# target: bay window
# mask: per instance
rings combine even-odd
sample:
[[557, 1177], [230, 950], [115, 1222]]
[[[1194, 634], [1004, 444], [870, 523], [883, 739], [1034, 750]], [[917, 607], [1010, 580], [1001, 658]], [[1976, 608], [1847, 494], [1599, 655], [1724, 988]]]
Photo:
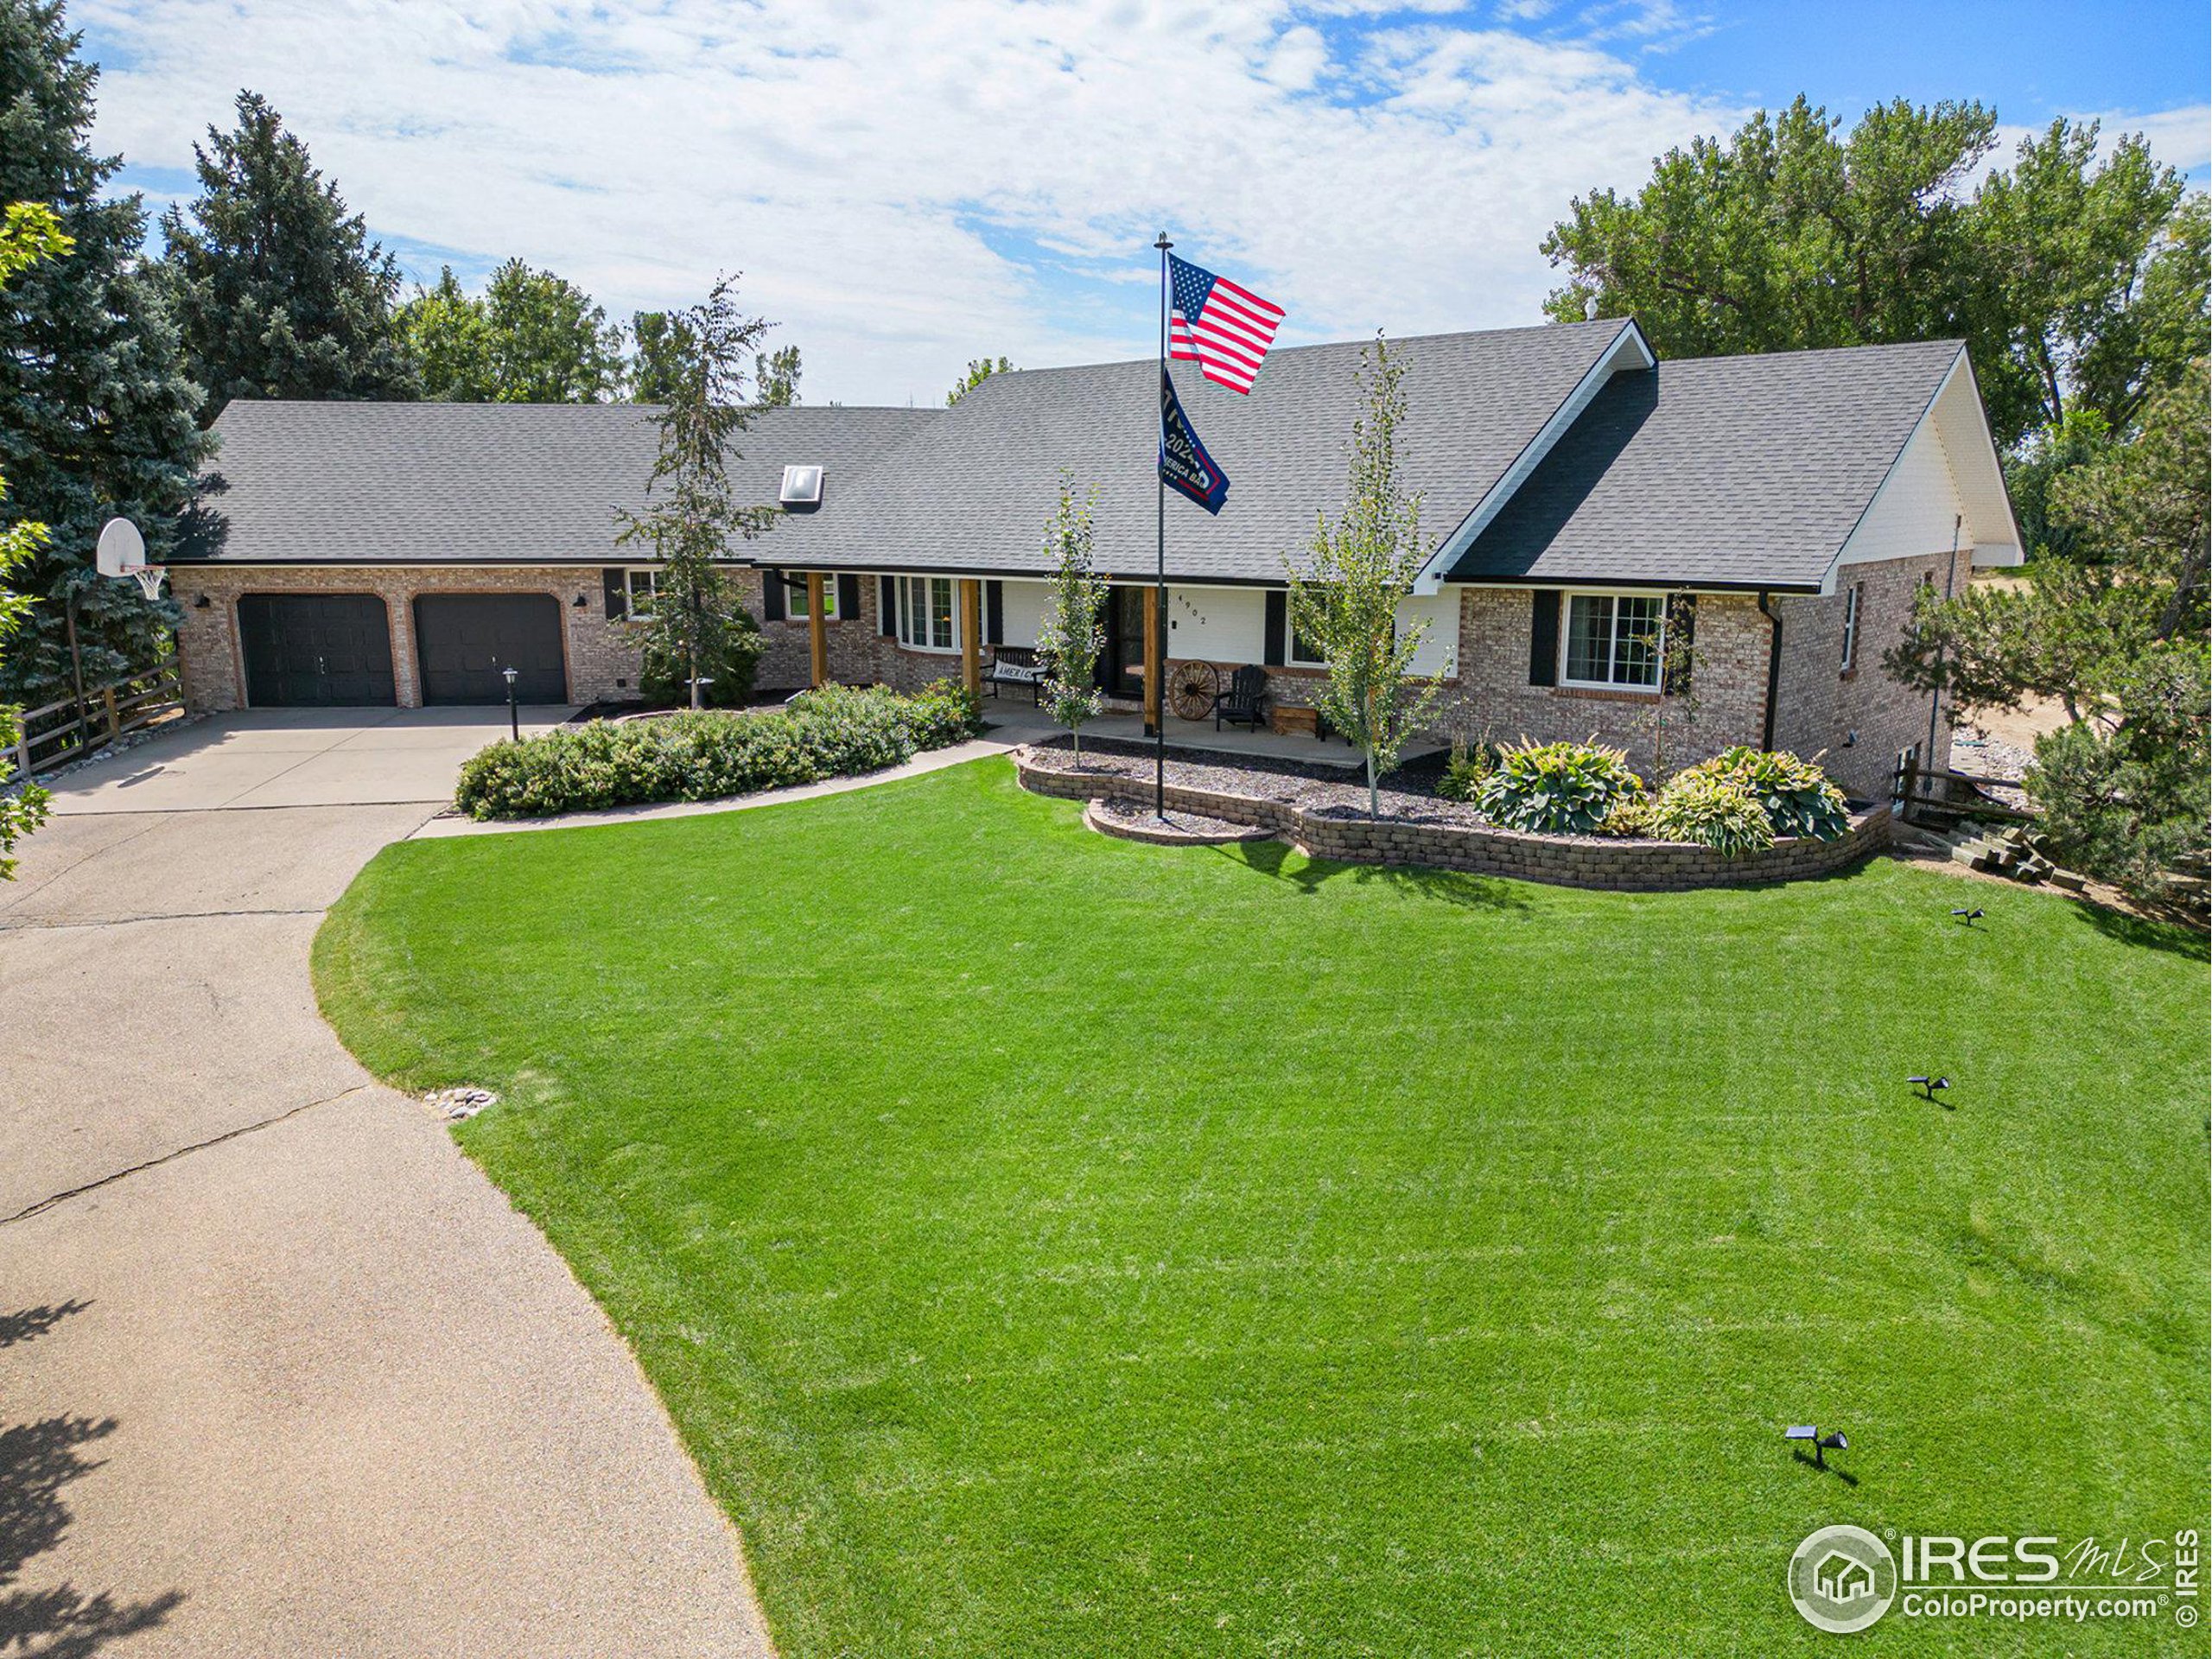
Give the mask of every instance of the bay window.
[[950, 651], [957, 645], [953, 582], [951, 578], [907, 576], [897, 579], [898, 613], [898, 637], [901, 644], [915, 650]]

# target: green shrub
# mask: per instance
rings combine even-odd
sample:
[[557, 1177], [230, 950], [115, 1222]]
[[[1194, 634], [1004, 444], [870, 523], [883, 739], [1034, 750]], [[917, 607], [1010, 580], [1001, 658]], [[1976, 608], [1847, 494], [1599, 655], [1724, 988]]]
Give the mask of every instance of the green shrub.
[[1617, 799], [1595, 832], [1604, 836], [1624, 838], [1657, 838], [1654, 823], [1656, 804], [1653, 797], [1641, 792], [1622, 796]]
[[1676, 775], [1726, 779], [1736, 782], [1763, 808], [1776, 837], [1840, 838], [1849, 828], [1848, 809], [1841, 791], [1815, 763], [1786, 752], [1772, 752], [1737, 746]]
[[1536, 833], [1593, 835], [1619, 799], [1642, 791], [1643, 783], [1628, 767], [1624, 752], [1595, 745], [1560, 742], [1543, 745], [1526, 743], [1501, 752], [1495, 767], [1476, 791], [1475, 804], [1485, 817], [1505, 828]]
[[783, 709], [739, 714], [708, 710], [616, 722], [595, 721], [486, 748], [463, 764], [455, 795], [456, 806], [479, 819], [523, 817], [659, 801], [712, 799], [874, 771], [900, 764], [921, 750], [957, 741], [972, 731], [971, 700], [957, 685], [906, 698], [883, 688], [826, 687], [801, 695]]
[[[710, 708], [743, 708], [751, 701], [758, 661], [766, 646], [760, 627], [749, 613], [734, 607], [702, 631], [701, 672], [709, 682], [702, 689], [702, 703]], [[664, 617], [645, 626], [639, 643], [640, 652], [639, 692], [651, 703], [687, 707], [690, 701], [688, 641], [672, 617]]]
[[976, 736], [982, 729], [981, 694], [969, 691], [959, 680], [948, 677], [932, 681], [908, 699], [910, 721], [918, 748], [924, 750], [951, 745]]
[[1436, 790], [1440, 798], [1457, 802], [1472, 802], [1483, 784], [1497, 767], [1500, 752], [1497, 745], [1486, 741], [1470, 746], [1462, 741], [1454, 744]]
[[1650, 814], [1650, 832], [1662, 839], [1704, 845], [1732, 858], [1773, 846], [1776, 836], [1766, 810], [1737, 778], [1695, 768], [1676, 774], [1657, 797]]

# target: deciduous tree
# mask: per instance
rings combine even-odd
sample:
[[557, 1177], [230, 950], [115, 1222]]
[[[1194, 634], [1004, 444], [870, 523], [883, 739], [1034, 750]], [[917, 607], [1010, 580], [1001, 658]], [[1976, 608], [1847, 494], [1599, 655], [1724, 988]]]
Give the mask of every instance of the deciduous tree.
[[1392, 769], [1439, 695], [1438, 683], [1414, 677], [1412, 665], [1428, 625], [1399, 626], [1398, 609], [1432, 551], [1420, 528], [1421, 494], [1407, 493], [1399, 474], [1395, 438], [1405, 416], [1404, 365], [1380, 335], [1363, 353], [1359, 375], [1366, 408], [1353, 427], [1345, 500], [1333, 525], [1320, 518], [1303, 567], [1290, 566], [1289, 618], [1298, 634], [1327, 666], [1319, 705], [1330, 723], [1364, 753], [1371, 817], [1379, 817], [1379, 777]]
[[945, 401], [948, 407], [956, 404], [961, 397], [995, 373], [1010, 372], [1015, 367], [1006, 356], [1001, 355], [995, 359], [989, 357], [969, 360], [961, 378], [946, 394]]
[[1073, 474], [1063, 471], [1057, 507], [1046, 531], [1045, 551], [1054, 565], [1037, 635], [1037, 654], [1045, 671], [1044, 699], [1054, 719], [1071, 731], [1076, 766], [1081, 767], [1080, 732], [1084, 724], [1097, 716], [1104, 704], [1096, 685], [1098, 664], [1106, 645], [1104, 612], [1108, 583], [1093, 569], [1095, 488], [1078, 500]]
[[1777, 117], [1760, 112], [1727, 140], [1702, 138], [1657, 158], [1651, 179], [1630, 197], [1604, 189], [1576, 200], [1541, 246], [1570, 276], [1547, 304], [1554, 318], [1635, 315], [1663, 356], [1694, 356], [1961, 337], [1969, 343], [1999, 443], [2008, 447], [2082, 407], [2123, 425], [2144, 399], [2201, 352], [2205, 286], [2202, 199], [2184, 207], [2182, 177], [2154, 162], [2140, 137], [2121, 137], [2101, 155], [2097, 124], [2060, 121], [2021, 143], [2012, 167], [1973, 180], [1996, 143], [1996, 113], [1978, 103], [1890, 104], [1872, 108], [1850, 130], [1801, 97]]
[[422, 291], [401, 310], [400, 322], [421, 370], [425, 395], [434, 400], [531, 403], [588, 403], [605, 400], [621, 391], [627, 366], [622, 331], [582, 289], [549, 271], [535, 270], [512, 258], [494, 270], [481, 296], [467, 296], [448, 268], [435, 289]]

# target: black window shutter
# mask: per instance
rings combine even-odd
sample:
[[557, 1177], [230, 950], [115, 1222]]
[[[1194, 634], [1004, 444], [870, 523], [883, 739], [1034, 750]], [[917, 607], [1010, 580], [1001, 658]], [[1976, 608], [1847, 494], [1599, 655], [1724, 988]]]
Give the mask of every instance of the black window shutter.
[[602, 573], [605, 613], [609, 620], [617, 620], [627, 616], [626, 575], [624, 569], [618, 568], [604, 568]]
[[856, 574], [842, 574], [837, 576], [836, 613], [839, 620], [857, 620], [861, 612], [861, 598], [860, 578]]
[[786, 616], [781, 571], [772, 568], [762, 568], [761, 574], [763, 590], [763, 621], [781, 621]]
[[1561, 594], [1556, 590], [1535, 590], [1532, 594], [1533, 605], [1529, 682], [1531, 685], [1549, 686], [1556, 684], [1560, 620]]
[[1671, 595], [1668, 603], [1666, 655], [1663, 690], [1669, 695], [1688, 695], [1692, 689], [1692, 661], [1690, 652], [1694, 645], [1696, 608], [1695, 594], [1686, 594]]
[[995, 646], [1003, 644], [1004, 619], [1003, 607], [1003, 583], [994, 579], [985, 582], [986, 627], [985, 633], [986, 643]]
[[879, 632], [886, 636], [894, 635], [896, 632], [896, 578], [887, 575], [879, 576]]
[[1281, 589], [1270, 589], [1266, 593], [1263, 662], [1268, 665], [1281, 665], [1286, 662], [1287, 631], [1287, 592]]

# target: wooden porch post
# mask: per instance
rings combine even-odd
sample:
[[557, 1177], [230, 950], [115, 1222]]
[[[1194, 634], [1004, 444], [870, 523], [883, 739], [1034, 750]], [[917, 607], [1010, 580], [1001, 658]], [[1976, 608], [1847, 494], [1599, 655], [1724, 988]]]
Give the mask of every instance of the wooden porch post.
[[960, 579], [958, 585], [961, 612], [962, 658], [963, 683], [970, 695], [979, 695], [981, 687], [979, 637], [982, 630], [980, 598], [982, 583], [977, 579]]
[[824, 578], [819, 571], [806, 575], [811, 684], [819, 688], [828, 683], [830, 679], [824, 608]]
[[1164, 681], [1164, 645], [1160, 627], [1159, 607], [1154, 601], [1154, 594], [1147, 592], [1143, 609], [1144, 620], [1143, 645], [1145, 669], [1143, 682], [1143, 715], [1147, 734], [1156, 734], [1160, 728], [1162, 712], [1161, 695]]

